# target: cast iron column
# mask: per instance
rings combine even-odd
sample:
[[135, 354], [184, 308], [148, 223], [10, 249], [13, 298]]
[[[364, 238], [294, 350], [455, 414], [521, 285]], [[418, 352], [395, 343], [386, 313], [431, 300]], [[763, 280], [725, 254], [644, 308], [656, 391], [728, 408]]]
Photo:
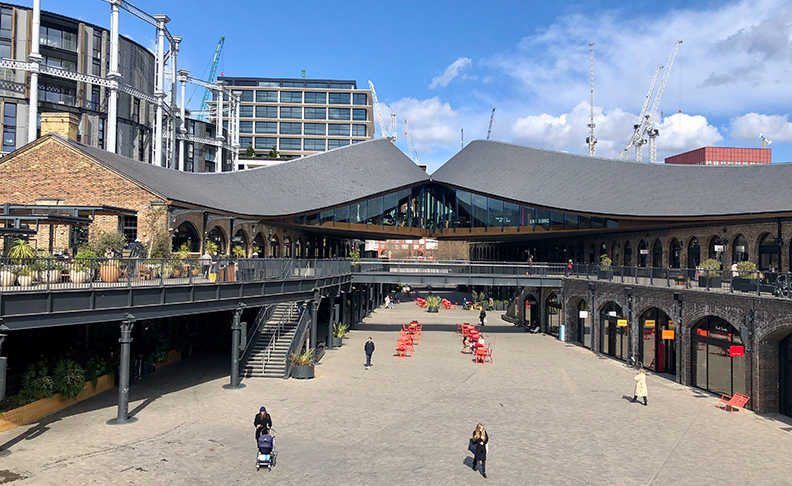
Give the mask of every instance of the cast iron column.
[[245, 385], [240, 384], [239, 371], [241, 332], [241, 315], [246, 304], [240, 302], [234, 312], [232, 323], [232, 336], [231, 365], [230, 384], [223, 387], [227, 389], [233, 389], [244, 388]]
[[[6, 395], [6, 382], [7, 362], [7, 358], [3, 356], [0, 356], [0, 402], [4, 399]], [[2, 354], [2, 346], [7, 336], [6, 334], [0, 334], [0, 354]]]
[[309, 335], [310, 335], [308, 346], [316, 348], [317, 344], [317, 340], [318, 314], [318, 310], [321, 300], [321, 296], [319, 301], [315, 300], [312, 300], [310, 306], [311, 318], [311, 322]]
[[120, 348], [120, 357], [118, 383], [119, 394], [117, 415], [117, 419], [110, 419], [107, 423], [111, 425], [119, 425], [137, 422], [137, 417], [129, 417], [128, 409], [129, 401], [129, 385], [131, 344], [133, 340], [131, 336], [132, 331], [136, 318], [130, 314], [126, 314], [125, 319], [120, 323], [121, 337], [119, 338]]

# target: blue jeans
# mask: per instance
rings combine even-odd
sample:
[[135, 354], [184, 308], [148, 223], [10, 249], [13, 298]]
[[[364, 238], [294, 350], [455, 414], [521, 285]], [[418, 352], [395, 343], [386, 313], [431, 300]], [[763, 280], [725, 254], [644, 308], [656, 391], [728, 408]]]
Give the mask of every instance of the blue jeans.
[[372, 354], [366, 353], [366, 366], [371, 366], [371, 360]]

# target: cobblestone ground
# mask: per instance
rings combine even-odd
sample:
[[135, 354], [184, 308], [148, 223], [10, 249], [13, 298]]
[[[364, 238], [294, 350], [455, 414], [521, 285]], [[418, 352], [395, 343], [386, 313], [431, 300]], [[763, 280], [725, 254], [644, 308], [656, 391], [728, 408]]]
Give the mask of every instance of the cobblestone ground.
[[[717, 397], [649, 375], [649, 407], [630, 402], [634, 373], [619, 363], [547, 336], [524, 333], [491, 314], [483, 333], [494, 349], [494, 363], [476, 364], [462, 350], [455, 324], [475, 321], [478, 313], [452, 310], [430, 315], [411, 304], [399, 304], [394, 311], [379, 309], [336, 350], [329, 351], [316, 369], [316, 380], [247, 380], [245, 389], [229, 391], [220, 387], [228, 381], [221, 356], [184, 361], [156, 373], [132, 388], [130, 408], [140, 421], [124, 426], [107, 426], [104, 421], [115, 416], [116, 394], [111, 391], [37, 423], [0, 434], [0, 443], [13, 452], [0, 460], [0, 483], [43, 485], [111, 484], [116, 485], [200, 485], [274, 483], [285, 485], [391, 485], [527, 484], [548, 485], [678, 485], [731, 484], [737, 476], [746, 484], [791, 484], [787, 453], [792, 447], [792, 427], [785, 418], [725, 413], [715, 407]], [[263, 403], [273, 415], [279, 464], [270, 472], [255, 470], [253, 416]], [[469, 468], [468, 438], [479, 420], [486, 425], [491, 437], [486, 479]], [[399, 327], [413, 318], [425, 323], [423, 339], [412, 359], [392, 356]], [[363, 343], [371, 335], [377, 346], [371, 370], [364, 370]]]

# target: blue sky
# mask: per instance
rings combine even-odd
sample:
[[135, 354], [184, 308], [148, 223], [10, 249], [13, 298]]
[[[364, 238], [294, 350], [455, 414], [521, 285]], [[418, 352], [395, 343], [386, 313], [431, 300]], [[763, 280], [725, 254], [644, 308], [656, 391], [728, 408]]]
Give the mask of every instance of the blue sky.
[[[773, 163], [792, 161], [792, 88], [792, 4], [779, 0], [724, 2], [524, 2], [513, 1], [289, 2], [238, 1], [223, 3], [204, 1], [138, 0], [131, 2], [151, 14], [168, 14], [171, 34], [183, 36], [179, 65], [199, 77], [206, 69], [220, 35], [227, 39], [219, 67], [227, 76], [298, 77], [304, 68], [309, 78], [353, 79], [363, 88], [371, 78], [381, 100], [395, 111], [399, 124], [397, 145], [406, 151], [402, 120], [407, 117], [419, 157], [432, 171], [460, 149], [460, 128], [465, 130], [465, 142], [486, 137], [491, 109], [497, 107], [491, 139], [587, 155], [589, 108], [589, 42], [595, 42], [595, 115], [598, 156], [618, 157], [631, 134], [656, 66], [665, 63], [677, 38], [684, 40], [672, 69], [660, 108], [658, 159], [705, 145], [761, 147], [760, 132], [773, 142]], [[101, 0], [42, 0], [42, 8], [108, 27], [110, 6]], [[121, 33], [153, 49], [154, 28], [123, 11], [120, 18]], [[200, 92], [194, 93], [193, 105], [200, 101]]]

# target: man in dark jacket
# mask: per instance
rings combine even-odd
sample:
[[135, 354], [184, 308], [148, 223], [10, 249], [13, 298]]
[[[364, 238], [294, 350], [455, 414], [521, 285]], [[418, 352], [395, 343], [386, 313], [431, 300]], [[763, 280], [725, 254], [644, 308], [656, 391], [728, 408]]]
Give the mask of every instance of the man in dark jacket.
[[371, 366], [371, 358], [374, 351], [375, 350], [375, 346], [370, 336], [364, 347], [364, 349], [366, 356], [366, 363], [365, 368], [368, 370]]
[[268, 434], [270, 429], [272, 425], [271, 416], [267, 413], [266, 408], [262, 406], [259, 413], [255, 415], [254, 424], [256, 428], [256, 439], [257, 441], [262, 434]]
[[485, 324], [486, 312], [482, 306], [482, 309], [479, 316], [481, 324], [481, 326], [484, 326]]

